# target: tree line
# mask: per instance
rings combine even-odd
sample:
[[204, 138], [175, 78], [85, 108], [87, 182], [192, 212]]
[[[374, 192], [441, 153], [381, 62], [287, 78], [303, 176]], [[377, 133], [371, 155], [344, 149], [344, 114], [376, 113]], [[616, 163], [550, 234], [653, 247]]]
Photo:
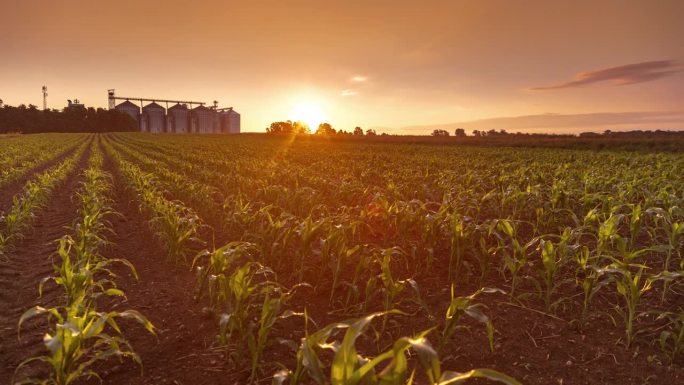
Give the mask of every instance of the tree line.
[[[570, 138], [574, 137], [587, 138], [595, 138], [618, 137], [622, 138], [629, 137], [650, 137], [673, 136], [684, 136], [684, 131], [654, 130], [642, 130], [620, 131], [605, 130], [603, 133], [591, 132], [583, 132], [576, 135], [574, 134], [535, 133], [524, 133], [520, 132], [510, 133], [505, 129], [497, 130], [491, 129], [487, 131], [474, 129], [472, 132], [472, 137], [489, 137], [487, 138], [512, 136], [519, 137], [544, 138]], [[442, 129], [434, 129], [430, 136], [439, 137], [447, 137], [451, 135], [449, 131]], [[456, 128], [454, 134], [457, 137], [464, 137], [468, 136], [463, 128]]]
[[[456, 128], [452, 136], [459, 137], [490, 138], [500, 138], [504, 137], [519, 138], [555, 138], [559, 139], [566, 138], [624, 138], [647, 137], [684, 137], [684, 131], [646, 130], [618, 131], [605, 130], [603, 133], [589, 132], [584, 132], [577, 134], [531, 133], [525, 133], [519, 132], [511, 133], [504, 129], [496, 130], [492, 129], [488, 130], [481, 130], [473, 129], [470, 136], [467, 134], [464, 128]], [[313, 134], [327, 136], [346, 136], [350, 137], [375, 136], [397, 136], [384, 133], [378, 135], [374, 129], [368, 129], [364, 131], [361, 127], [356, 127], [350, 132], [343, 130], [336, 130], [328, 123], [321, 123], [313, 133]], [[270, 126], [266, 128], [266, 132], [270, 134], [312, 134], [311, 130], [307, 125], [301, 122], [288, 120], [273, 122]], [[435, 137], [450, 137], [451, 133], [444, 129], [434, 129], [430, 136]]]
[[0, 133], [18, 132], [23, 133], [60, 132], [106, 132], [139, 131], [138, 123], [130, 116], [120, 111], [89, 107], [74, 107], [66, 108], [60, 111], [55, 109], [41, 110], [34, 105], [27, 105], [22, 104], [17, 107], [6, 105], [0, 108]]
[[[312, 132], [310, 128], [304, 122], [286, 120], [288, 121], [281, 121], [273, 122], [270, 126], [266, 128], [266, 132], [270, 134], [311, 134]], [[353, 131], [337, 130], [328, 123], [321, 123], [313, 133], [317, 135], [340, 136], [378, 136], [376, 130], [372, 129], [368, 129], [364, 131], [361, 127], [355, 127]], [[388, 135], [383, 133], [379, 135]]]

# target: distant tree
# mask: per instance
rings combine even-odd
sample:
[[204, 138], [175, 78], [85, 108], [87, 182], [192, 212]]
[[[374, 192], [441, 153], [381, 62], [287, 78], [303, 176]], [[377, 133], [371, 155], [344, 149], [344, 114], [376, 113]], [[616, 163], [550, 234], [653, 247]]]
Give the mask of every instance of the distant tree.
[[319, 135], [332, 135], [336, 134], [336, 130], [328, 123], [320, 123], [315, 133]]
[[441, 129], [434, 129], [431, 135], [434, 136], [448, 136], [450, 135], [448, 131]]
[[309, 134], [311, 133], [310, 128], [306, 124], [302, 122], [297, 121], [293, 123], [293, 132], [296, 134]]
[[353, 135], [363, 136], [364, 134], [363, 129], [360, 127], [358, 126], [354, 128]]
[[604, 131], [603, 135], [606, 136], [610, 136], [614, 133], [609, 129], [608, 129]]
[[288, 120], [289, 121], [280, 121], [271, 123], [271, 125], [265, 130], [269, 133], [274, 134], [281, 134], [290, 133], [294, 132], [294, 127], [292, 122]]
[[274, 122], [266, 129], [267, 133], [274, 134], [309, 134], [310, 132], [308, 126], [301, 122], [293, 122], [288, 120], [286, 121], [280, 121]]
[[463, 137], [468, 136], [463, 128], [457, 128], [455, 131], [454, 135], [457, 137]]
[[484, 134], [481, 131], [477, 130], [472, 130], [472, 132], [473, 136], [478, 137], [480, 137]]
[[375, 130], [373, 129], [367, 129], [366, 131], [366, 135], [369, 136], [376, 136], [377, 134]]

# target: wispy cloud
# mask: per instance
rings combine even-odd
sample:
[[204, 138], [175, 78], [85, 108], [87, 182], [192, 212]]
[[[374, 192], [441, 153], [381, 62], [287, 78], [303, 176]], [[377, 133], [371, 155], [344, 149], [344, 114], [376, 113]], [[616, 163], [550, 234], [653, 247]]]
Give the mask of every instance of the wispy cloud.
[[358, 92], [353, 90], [347, 89], [345, 89], [341, 91], [341, 95], [344, 96], [353, 96], [358, 94]]
[[354, 82], [356, 82], [358, 83], [367, 81], [369, 79], [365, 76], [364, 76], [356, 75], [358, 76], [354, 76], [350, 79]]
[[582, 86], [602, 82], [611, 82], [617, 85], [624, 85], [652, 81], [681, 72], [684, 68], [673, 60], [664, 60], [660, 61], [652, 61], [626, 65], [579, 73], [575, 76], [575, 80], [570, 81], [554, 85], [536, 87], [530, 89], [532, 90], [551, 90], [568, 88]]

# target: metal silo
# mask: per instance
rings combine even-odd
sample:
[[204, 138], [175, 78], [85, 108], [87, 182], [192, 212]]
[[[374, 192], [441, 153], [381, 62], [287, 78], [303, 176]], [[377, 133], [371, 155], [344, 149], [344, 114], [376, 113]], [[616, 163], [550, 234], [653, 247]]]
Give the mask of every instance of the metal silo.
[[185, 104], [176, 104], [168, 109], [168, 132], [175, 133], [188, 133], [190, 128], [189, 119], [190, 121], [190, 111]]
[[166, 119], [166, 112], [165, 108], [158, 104], [154, 102], [142, 107], [141, 131], [155, 133], [160, 133], [166, 131], [166, 127], [165, 123]]
[[135, 104], [127, 100], [115, 106], [115, 110], [128, 114], [130, 116], [140, 125], [140, 108]]
[[191, 110], [191, 114], [192, 130], [193, 133], [212, 133], [214, 127], [215, 111], [203, 106], [199, 106]]
[[232, 109], [228, 111], [229, 115], [229, 127], [227, 132], [233, 134], [239, 134], [241, 131], [241, 119], [240, 114], [235, 111], [235, 110]]
[[235, 133], [240, 133], [240, 114], [235, 111], [231, 108], [226, 108], [228, 109], [224, 109], [218, 113], [220, 123], [218, 132], [230, 134]]

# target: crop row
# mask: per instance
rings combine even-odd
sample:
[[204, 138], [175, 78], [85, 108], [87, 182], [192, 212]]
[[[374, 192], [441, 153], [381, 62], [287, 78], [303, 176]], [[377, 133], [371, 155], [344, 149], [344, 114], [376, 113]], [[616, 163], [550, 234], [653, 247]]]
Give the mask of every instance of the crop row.
[[135, 268], [127, 260], [104, 257], [100, 252], [107, 243], [106, 235], [112, 231], [107, 218], [117, 214], [112, 210], [112, 201], [108, 194], [112, 190], [111, 175], [102, 170], [103, 157], [98, 142], [93, 147], [89, 164], [82, 174], [83, 182], [74, 197], [79, 204], [78, 217], [74, 222], [69, 233], [59, 240], [58, 255], [59, 259], [53, 262], [54, 274], [42, 280], [39, 289], [40, 293], [45, 283], [52, 282], [63, 290], [63, 304], [49, 308], [37, 306], [26, 311], [19, 320], [19, 330], [27, 319], [41, 315], [47, 319], [48, 329], [43, 339], [47, 352], [43, 355], [27, 359], [18, 368], [36, 362], [42, 362], [50, 368], [49, 372], [40, 378], [23, 379], [24, 382], [64, 385], [71, 384], [83, 379], [92, 380], [100, 377], [93, 369], [96, 362], [116, 357], [129, 357], [140, 363], [140, 359], [135, 353], [117, 323], [118, 319], [132, 319], [154, 334], [154, 327], [144, 316], [135, 310], [117, 311], [104, 311], [100, 302], [101, 297], [122, 297], [126, 294], [116, 286], [117, 275], [112, 269], [117, 263], [126, 266], [135, 275]]
[[11, 208], [0, 216], [0, 258], [10, 250], [12, 246], [30, 226], [31, 222], [37, 213], [45, 207], [56, 188], [65, 181], [67, 177], [74, 169], [91, 141], [86, 141], [81, 144], [72, 156], [59, 164], [38, 175], [33, 179], [28, 181], [24, 187], [22, 193], [14, 196]]
[[3, 143], [2, 150], [0, 154], [0, 188], [20, 178], [25, 175], [33, 169], [49, 162], [53, 159], [77, 147], [80, 142], [86, 140], [86, 136], [81, 135], [67, 136], [39, 135], [26, 140], [13, 143]]

